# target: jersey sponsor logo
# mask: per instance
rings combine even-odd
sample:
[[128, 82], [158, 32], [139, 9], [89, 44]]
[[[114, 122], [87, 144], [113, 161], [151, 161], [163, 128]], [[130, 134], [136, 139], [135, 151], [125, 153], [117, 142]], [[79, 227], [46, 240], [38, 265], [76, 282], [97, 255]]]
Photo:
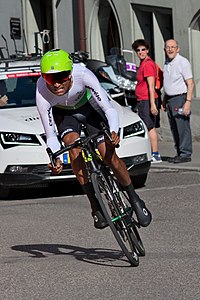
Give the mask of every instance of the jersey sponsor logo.
[[92, 91], [95, 96], [99, 102], [100, 100], [101, 102], [101, 98], [98, 92], [93, 89], [92, 87], [88, 86], [85, 87]]
[[77, 95], [76, 102], [80, 100], [84, 94], [84, 92], [77, 92]]
[[53, 126], [53, 122], [51, 114], [51, 108], [48, 109], [48, 114], [49, 126]]

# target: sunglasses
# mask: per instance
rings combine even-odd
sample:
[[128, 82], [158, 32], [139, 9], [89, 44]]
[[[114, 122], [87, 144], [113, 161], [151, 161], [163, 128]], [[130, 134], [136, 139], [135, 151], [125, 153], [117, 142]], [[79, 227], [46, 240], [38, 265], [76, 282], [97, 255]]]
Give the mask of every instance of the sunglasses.
[[140, 48], [142, 49], [138, 48], [136, 50], [137, 53], [141, 51], [143, 51], [141, 52], [148, 50], [145, 48]]
[[57, 83], [61, 84], [71, 79], [69, 77], [71, 73], [70, 71], [62, 71], [64, 72], [54, 73], [48, 73], [50, 74], [43, 73], [42, 76], [47, 83], [48, 84], [53, 85]]

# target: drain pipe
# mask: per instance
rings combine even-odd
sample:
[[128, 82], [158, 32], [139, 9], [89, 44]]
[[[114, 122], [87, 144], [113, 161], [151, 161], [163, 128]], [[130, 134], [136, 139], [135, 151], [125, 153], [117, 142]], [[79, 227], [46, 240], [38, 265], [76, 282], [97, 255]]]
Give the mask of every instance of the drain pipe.
[[79, 38], [79, 50], [84, 51], [86, 51], [86, 41], [85, 24], [85, 13], [84, 4], [84, 0], [79, 0], [77, 1], [78, 9], [78, 22]]
[[57, 11], [56, 0], [52, 0], [52, 8], [53, 22], [53, 26], [54, 42], [54, 48], [58, 48], [58, 33], [57, 18]]

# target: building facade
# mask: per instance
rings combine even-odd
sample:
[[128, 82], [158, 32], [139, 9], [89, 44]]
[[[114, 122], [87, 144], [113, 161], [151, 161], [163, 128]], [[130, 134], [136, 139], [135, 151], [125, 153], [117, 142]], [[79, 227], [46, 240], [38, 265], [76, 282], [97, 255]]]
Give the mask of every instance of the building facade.
[[[169, 38], [174, 38], [178, 41], [181, 48], [181, 53], [189, 59], [192, 65], [193, 69], [195, 84], [195, 97], [200, 97], [200, 74], [198, 50], [200, 45], [200, 9], [198, 0], [170, 0], [166, 1], [162, 0], [123, 0], [125, 1], [117, 0], [9, 0], [5, 1], [0, 1], [0, 34], [0, 56], [19, 55], [24, 52], [27, 53], [42, 53], [53, 47], [57, 47], [62, 48], [70, 52], [77, 50], [85, 50], [89, 52], [91, 58], [103, 60], [113, 46], [118, 48], [131, 50], [131, 45], [134, 40], [138, 38], [145, 38], [151, 43], [151, 56], [156, 62], [162, 66], [165, 58], [163, 49], [165, 40]], [[137, 62], [135, 55], [128, 53], [126, 59]]]

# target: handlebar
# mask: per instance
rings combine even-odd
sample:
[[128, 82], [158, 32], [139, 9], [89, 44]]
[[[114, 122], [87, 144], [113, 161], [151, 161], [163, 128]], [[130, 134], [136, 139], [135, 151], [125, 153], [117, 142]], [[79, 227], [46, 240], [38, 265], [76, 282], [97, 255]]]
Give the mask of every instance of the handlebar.
[[[50, 159], [50, 161], [53, 167], [56, 167], [56, 160], [58, 156], [72, 149], [80, 147], [84, 147], [84, 145], [86, 145], [92, 140], [103, 134], [107, 134], [106, 135], [111, 142], [112, 140], [111, 134], [108, 127], [102, 122], [100, 124], [102, 128], [102, 129], [100, 132], [92, 134], [92, 135], [81, 138], [76, 139], [73, 143], [69, 145], [64, 147], [57, 151], [53, 153], [50, 147], [47, 147], [46, 150], [48, 155]], [[119, 147], [119, 143], [116, 147], [117, 148]]]

